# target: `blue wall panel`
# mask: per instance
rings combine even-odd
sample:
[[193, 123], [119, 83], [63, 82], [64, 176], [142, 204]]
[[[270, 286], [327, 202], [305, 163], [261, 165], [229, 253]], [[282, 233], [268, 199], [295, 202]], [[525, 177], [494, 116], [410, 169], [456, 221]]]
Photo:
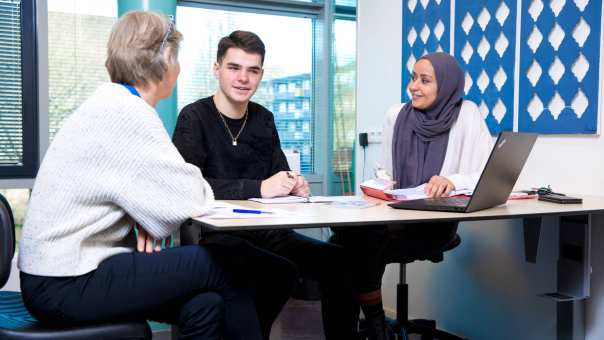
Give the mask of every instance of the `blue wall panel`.
[[496, 134], [503, 130], [513, 130], [514, 96], [514, 65], [516, 38], [516, 0], [488, 0], [486, 1], [457, 1], [455, 5], [455, 39], [454, 54], [462, 67], [466, 72], [466, 98], [475, 102], [480, 108], [483, 115], [492, 134]]
[[410, 75], [415, 60], [427, 53], [438, 51], [449, 52], [450, 46], [450, 0], [431, 0], [427, 1], [415, 0], [403, 0], [402, 26], [402, 84], [401, 97], [403, 102], [408, 101], [407, 86], [410, 80]]
[[[519, 131], [555, 134], [569, 134], [576, 133], [593, 134], [597, 132], [597, 118], [599, 86], [599, 63], [601, 12], [601, 1], [593, 0], [587, 1], [555, 0], [551, 1], [531, 0], [522, 3], [519, 85], [520, 89], [519, 106]], [[583, 8], [578, 8], [583, 4], [587, 5]]]

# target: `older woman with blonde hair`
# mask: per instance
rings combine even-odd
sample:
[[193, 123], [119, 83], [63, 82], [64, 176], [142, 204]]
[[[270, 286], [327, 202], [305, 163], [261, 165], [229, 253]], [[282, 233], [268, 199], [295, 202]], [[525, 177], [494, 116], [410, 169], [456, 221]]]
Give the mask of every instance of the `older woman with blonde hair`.
[[213, 193], [198, 168], [185, 162], [171, 142], [154, 107], [158, 101], [170, 95], [180, 71], [177, 55], [182, 36], [167, 18], [151, 12], [131, 12], [120, 18], [114, 26], [109, 39], [106, 66], [112, 82], [103, 84], [66, 121], [49, 148], [37, 176], [24, 224], [19, 256], [22, 292], [26, 306], [38, 320], [62, 324], [75, 324], [147, 319], [178, 324], [183, 339], [261, 339], [254, 303], [251, 298], [231, 285], [225, 275], [201, 246], [176, 247], [162, 250], [154, 241], [166, 238], [189, 218], [206, 213], [213, 203]]

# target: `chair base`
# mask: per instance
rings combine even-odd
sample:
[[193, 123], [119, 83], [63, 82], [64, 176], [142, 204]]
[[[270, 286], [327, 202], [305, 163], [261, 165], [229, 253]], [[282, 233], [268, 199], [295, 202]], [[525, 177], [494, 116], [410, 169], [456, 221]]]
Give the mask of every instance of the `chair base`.
[[414, 334], [420, 335], [421, 340], [432, 340], [436, 339], [441, 340], [466, 340], [466, 339], [445, 331], [437, 329], [435, 320], [419, 319], [409, 320], [402, 324], [395, 320], [389, 320], [390, 325], [398, 339], [409, 340], [409, 335]]
[[46, 339], [50, 340], [63, 339], [67, 340], [102, 339], [117, 339], [140, 340], [152, 339], [152, 333], [147, 321], [133, 322], [124, 322], [100, 324], [84, 325], [69, 327], [57, 327], [50, 325], [43, 325], [30, 315], [24, 306], [21, 294], [18, 292], [0, 291], [0, 339], [5, 340]]
[[125, 323], [108, 324], [72, 327], [51, 327], [43, 326], [38, 323], [27, 326], [14, 329], [0, 329], [0, 339], [13, 340], [23, 340], [42, 339], [46, 340], [57, 339], [73, 340], [96, 339], [112, 339], [145, 340], [152, 339], [152, 332], [146, 322], [133, 322]]
[[[396, 340], [409, 340], [411, 335], [419, 335], [421, 340], [468, 340], [454, 334], [441, 330], [437, 329], [435, 320], [421, 319], [409, 320], [404, 323], [401, 323], [396, 320], [388, 318], [387, 321], [390, 328], [396, 337]], [[359, 331], [360, 339], [364, 340], [369, 338], [368, 332], [364, 324], [364, 320], [361, 320]]]

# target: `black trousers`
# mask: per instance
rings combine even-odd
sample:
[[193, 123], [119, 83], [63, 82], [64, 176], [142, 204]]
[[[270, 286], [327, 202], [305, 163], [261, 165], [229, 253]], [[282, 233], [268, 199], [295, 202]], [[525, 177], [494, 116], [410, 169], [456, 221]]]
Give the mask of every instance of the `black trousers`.
[[21, 288], [26, 307], [39, 321], [56, 324], [79, 324], [134, 320], [154, 320], [178, 325], [182, 339], [251, 339], [260, 340], [261, 336], [253, 300], [250, 296], [230, 284], [223, 271], [210, 257], [206, 249], [199, 245], [166, 249], [156, 253], [126, 253], [113, 256], [102, 262], [95, 271], [79, 276], [71, 277], [52, 277], [38, 276], [21, 273]]
[[343, 249], [336, 245], [310, 238], [290, 230], [272, 230], [270, 231], [247, 231], [206, 234], [206, 238], [201, 241], [232, 277], [233, 281], [250, 288], [254, 295], [263, 335], [268, 340], [272, 324], [289, 298], [299, 276], [318, 280], [321, 290], [323, 324], [327, 340], [344, 340], [355, 339], [357, 335], [358, 308], [353, 294], [349, 276], [350, 270], [345, 266]]
[[422, 254], [431, 254], [447, 245], [455, 236], [457, 229], [457, 222], [441, 222], [437, 223], [423, 223], [382, 226], [375, 226], [363, 228], [332, 228], [335, 234], [331, 241], [345, 248], [346, 260], [352, 270], [352, 286], [359, 293], [367, 293], [381, 289], [382, 278], [387, 264], [400, 261], [398, 259], [416, 257]]

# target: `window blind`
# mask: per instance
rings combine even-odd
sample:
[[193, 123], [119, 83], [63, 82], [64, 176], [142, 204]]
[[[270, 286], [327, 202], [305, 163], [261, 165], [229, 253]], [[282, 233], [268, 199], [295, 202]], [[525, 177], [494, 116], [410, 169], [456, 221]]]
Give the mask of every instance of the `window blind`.
[[0, 165], [5, 166], [19, 166], [23, 164], [23, 123], [22, 100], [21, 53], [21, 25], [20, 21], [21, 7], [20, 1], [11, 1], [1, 0], [0, 5]]
[[35, 24], [35, 0], [22, 1], [16, 0], [0, 0], [0, 178], [30, 178], [34, 176], [37, 169], [38, 148], [37, 135], [37, 68]]

